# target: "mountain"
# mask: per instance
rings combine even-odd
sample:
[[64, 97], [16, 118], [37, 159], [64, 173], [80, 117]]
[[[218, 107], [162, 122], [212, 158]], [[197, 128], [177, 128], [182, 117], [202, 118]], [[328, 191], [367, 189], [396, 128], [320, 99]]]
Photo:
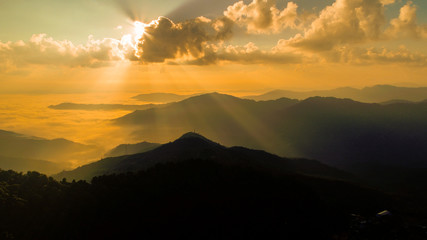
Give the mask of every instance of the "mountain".
[[[52, 139], [52, 140], [20, 134], [8, 131], [0, 130], [0, 155], [11, 158], [32, 159], [36, 159], [58, 163], [69, 163], [73, 161], [87, 161], [101, 156], [102, 149], [92, 145], [86, 145], [74, 142], [64, 139]], [[1, 162], [0, 163], [0, 168], [4, 168]]]
[[113, 121], [115, 124], [133, 129], [135, 135], [142, 137], [149, 141], [164, 142], [170, 137], [178, 137], [181, 132], [195, 130], [210, 138], [227, 146], [242, 146], [255, 149], [261, 149], [281, 156], [296, 157], [315, 159], [332, 166], [347, 169], [356, 164], [365, 163], [372, 163], [406, 167], [427, 167], [426, 154], [427, 150], [424, 145], [427, 141], [427, 102], [411, 103], [398, 103], [385, 105], [359, 102], [349, 99], [314, 97], [301, 101], [283, 98], [269, 101], [257, 101], [238, 98], [223, 94], [213, 93], [190, 98], [183, 101], [171, 104], [167, 107], [133, 112]]
[[134, 154], [146, 152], [154, 149], [160, 146], [161, 144], [156, 143], [144, 142], [139, 142], [141, 143], [133, 144], [122, 144], [112, 149], [105, 154], [104, 157], [115, 157], [127, 155], [132, 155]]
[[83, 166], [71, 171], [65, 171], [55, 175], [56, 180], [64, 178], [71, 179], [82, 179], [89, 180], [96, 176], [130, 172], [135, 172], [148, 169], [158, 164], [174, 162], [180, 162], [193, 159], [213, 161], [222, 165], [250, 167], [256, 169], [274, 173], [296, 173], [333, 178], [348, 179], [352, 178], [352, 176], [336, 169], [332, 168], [313, 160], [301, 159], [292, 159], [282, 158], [266, 152], [258, 150], [253, 150], [241, 147], [235, 147], [227, 148], [204, 137], [195, 133], [188, 133], [173, 142], [165, 144], [150, 151], [138, 154], [118, 157], [108, 158]]
[[280, 110], [298, 103], [298, 100], [284, 98], [272, 101], [262, 101], [258, 102], [253, 100], [242, 99], [229, 95], [217, 93], [211, 93], [193, 97], [176, 103], [172, 103], [162, 108], [156, 108], [134, 112], [114, 120], [113, 123], [125, 127], [129, 127], [135, 130], [134, 135], [151, 142], [165, 142], [172, 138], [178, 138], [182, 133], [196, 130], [206, 136], [227, 146], [234, 146], [238, 145], [253, 148], [262, 149], [267, 151], [276, 153], [278, 148], [286, 148], [284, 144], [275, 145], [279, 140], [268, 124], [269, 119], [273, 118], [275, 113]]
[[387, 101], [379, 103], [383, 105], [398, 104], [403, 104], [401, 103], [405, 104], [416, 103], [411, 101], [405, 100], [397, 99], [394, 99]]
[[0, 169], [7, 170], [12, 170], [20, 172], [35, 171], [41, 172], [47, 174], [52, 174], [56, 173], [65, 169], [69, 169], [70, 165], [63, 163], [55, 163], [48, 161], [33, 159], [20, 158], [0, 156]]
[[97, 111], [101, 110], [105, 111], [116, 110], [129, 110], [127, 111], [142, 110], [148, 109], [150, 108], [158, 106], [154, 104], [137, 105], [133, 105], [113, 104], [89, 104], [67, 103], [60, 103], [62, 104], [52, 105], [48, 106], [48, 108], [58, 110], [78, 110], [93, 111]]
[[264, 94], [253, 96], [246, 96], [247, 99], [262, 100], [272, 100], [284, 97], [298, 99], [304, 99], [317, 96], [324, 97], [349, 98], [358, 101], [372, 103], [379, 103], [397, 99], [416, 102], [425, 100], [427, 97], [427, 87], [412, 88], [406, 87], [399, 87], [388, 85], [378, 85], [371, 87], [366, 87], [362, 89], [350, 88], [348, 87], [329, 90], [324, 90], [301, 92], [282, 90], [275, 90]]
[[[211, 160], [194, 159], [185, 161], [164, 163], [141, 172], [95, 177], [90, 183], [83, 181], [58, 181], [35, 172], [21, 174], [11, 171], [0, 171], [0, 231], [3, 239], [231, 239], [420, 239], [425, 239], [426, 233], [424, 228], [426, 212], [425, 202], [403, 201], [375, 190], [336, 180], [293, 174], [272, 175], [264, 171], [242, 166], [227, 166]], [[185, 140], [193, 139], [214, 147], [214, 143], [206, 142], [201, 138], [187, 136]], [[390, 213], [385, 217], [377, 217], [376, 214], [385, 210]], [[413, 210], [407, 212], [407, 205]]]
[[307, 99], [278, 113], [271, 125], [275, 127], [277, 134], [283, 136], [284, 141], [289, 142], [294, 150], [301, 156], [317, 159], [329, 165], [347, 168], [354, 164], [365, 163], [375, 163], [395, 166], [418, 167], [427, 167], [426, 157], [427, 149], [423, 146], [427, 139], [427, 103], [411, 104], [396, 104], [386, 105], [361, 103], [348, 99], [324, 98], [316, 97]]
[[174, 102], [183, 100], [190, 97], [197, 95], [198, 94], [186, 95], [181, 95], [170, 93], [150, 93], [146, 94], [140, 94], [131, 98], [145, 102], [164, 103]]

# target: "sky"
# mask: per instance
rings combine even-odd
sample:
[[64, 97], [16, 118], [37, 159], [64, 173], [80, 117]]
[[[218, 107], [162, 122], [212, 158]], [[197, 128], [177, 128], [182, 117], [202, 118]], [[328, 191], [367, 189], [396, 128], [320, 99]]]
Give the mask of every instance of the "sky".
[[141, 93], [164, 92], [187, 94], [218, 91], [239, 96], [252, 95], [276, 89], [299, 90], [315, 90], [342, 87], [363, 87], [384, 84], [415, 87], [427, 85], [427, 0], [247, 0], [243, 1], [227, 0], [51, 0], [0, 0], [0, 129], [51, 139], [65, 138], [73, 141], [101, 146], [107, 150], [119, 144], [143, 141], [125, 130], [109, 124], [109, 120], [125, 115], [129, 111], [61, 111], [48, 108], [48, 106], [68, 102], [91, 104], [144, 104], [130, 98]]
[[150, 92], [199, 92], [203, 91], [242, 92], [260, 92], [276, 89], [311, 90], [346, 86], [361, 87], [379, 84], [390, 84], [402, 86], [427, 86], [427, 0], [296, 0], [292, 1], [272, 0], [235, 1], [231, 0], [164, 0], [160, 1], [138, 0], [41, 0], [37, 1], [19, 0], [0, 0], [0, 94], [76, 94], [96, 92], [109, 93]]

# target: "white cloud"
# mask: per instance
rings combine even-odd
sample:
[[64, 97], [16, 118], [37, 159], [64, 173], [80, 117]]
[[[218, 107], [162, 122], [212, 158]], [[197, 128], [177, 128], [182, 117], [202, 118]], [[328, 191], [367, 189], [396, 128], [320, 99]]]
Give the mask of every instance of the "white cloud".
[[387, 35], [392, 38], [406, 37], [413, 38], [427, 38], [427, 25], [417, 25], [417, 16], [416, 14], [417, 8], [412, 1], [408, 1], [400, 10], [399, 17], [391, 20], [390, 23], [391, 26], [385, 31]]
[[282, 10], [277, 9], [276, 0], [254, 0], [249, 4], [245, 4], [242, 0], [228, 7], [224, 14], [227, 17], [234, 21], [241, 26], [245, 27], [249, 33], [277, 33], [287, 28], [297, 28], [298, 18], [297, 13], [298, 5], [292, 2], [288, 2], [287, 7]]
[[0, 64], [3, 68], [15, 66], [16, 67], [33, 64], [44, 65], [60, 65], [74, 67], [97, 67], [107, 65], [109, 62], [124, 59], [123, 51], [120, 41], [112, 39], [95, 40], [91, 35], [85, 45], [75, 45], [71, 42], [67, 40], [59, 41], [53, 39], [45, 34], [34, 34], [27, 43], [23, 41], [0, 43]]
[[313, 21], [310, 27], [303, 32], [288, 40], [286, 44], [298, 48], [314, 51], [325, 51], [333, 49], [336, 45], [351, 44], [365, 42], [369, 40], [376, 40], [380, 38], [382, 33], [381, 28], [385, 22], [384, 11], [384, 5], [378, 0], [336, 0], [336, 2], [322, 10], [318, 18]]
[[418, 66], [423, 67], [427, 66], [427, 55], [419, 52], [413, 52], [408, 49], [404, 46], [400, 46], [398, 49], [392, 50], [385, 48], [376, 48], [372, 47], [366, 48], [346, 46], [337, 47], [331, 51], [322, 53], [321, 55], [326, 62], [331, 62], [351, 64], [361, 65], [384, 64], [395, 64], [413, 66]]

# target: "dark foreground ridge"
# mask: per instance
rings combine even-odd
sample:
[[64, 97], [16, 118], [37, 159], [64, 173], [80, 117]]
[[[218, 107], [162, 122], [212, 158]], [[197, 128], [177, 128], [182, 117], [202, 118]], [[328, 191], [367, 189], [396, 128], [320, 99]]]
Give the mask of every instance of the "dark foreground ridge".
[[[292, 174], [273, 175], [252, 168], [236, 166], [225, 166], [210, 160], [195, 159], [157, 165], [149, 170], [135, 173], [95, 177], [90, 184], [84, 181], [58, 182], [51, 178], [32, 172], [22, 175], [12, 171], [0, 171], [0, 239], [6, 239], [422, 239], [426, 236], [422, 229], [421, 220], [412, 218], [398, 202], [384, 194], [343, 182]], [[394, 215], [375, 216], [380, 212], [386, 209]], [[407, 221], [409, 215], [412, 220]]]

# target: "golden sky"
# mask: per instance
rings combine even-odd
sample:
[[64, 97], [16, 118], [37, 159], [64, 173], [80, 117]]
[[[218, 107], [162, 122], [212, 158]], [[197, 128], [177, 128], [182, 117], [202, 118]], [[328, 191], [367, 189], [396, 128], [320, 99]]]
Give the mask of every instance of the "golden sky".
[[103, 92], [186, 92], [209, 91], [238, 92], [261, 92], [273, 89], [323, 89], [344, 86], [362, 87], [378, 84], [391, 84], [405, 86], [427, 86], [427, 0], [331, 0], [323, 1], [305, 0], [283, 1], [263, 0], [243, 1], [221, 0], [160, 1], [136, 0], [119, 1], [115, 0], [74, 1], [56, 0], [27, 1], [21, 0], [7, 1], [0, 0], [0, 93], [45, 94]]
[[238, 96], [251, 95], [277, 89], [300, 90], [328, 89], [347, 86], [360, 88], [380, 84], [390, 84], [400, 86], [427, 86], [427, 0], [421, 0], [276, 0], [164, 0], [160, 1], [142, 0], [0, 0], [0, 129], [51, 139], [64, 138], [74, 141], [101, 146], [106, 150], [123, 143], [133, 143], [146, 140], [132, 134], [132, 131], [109, 124], [109, 120], [125, 115], [130, 111], [113, 111], [53, 110], [47, 106], [65, 102], [115, 104], [144, 104], [130, 98], [136, 94], [155, 92], [196, 93], [217, 91]]

